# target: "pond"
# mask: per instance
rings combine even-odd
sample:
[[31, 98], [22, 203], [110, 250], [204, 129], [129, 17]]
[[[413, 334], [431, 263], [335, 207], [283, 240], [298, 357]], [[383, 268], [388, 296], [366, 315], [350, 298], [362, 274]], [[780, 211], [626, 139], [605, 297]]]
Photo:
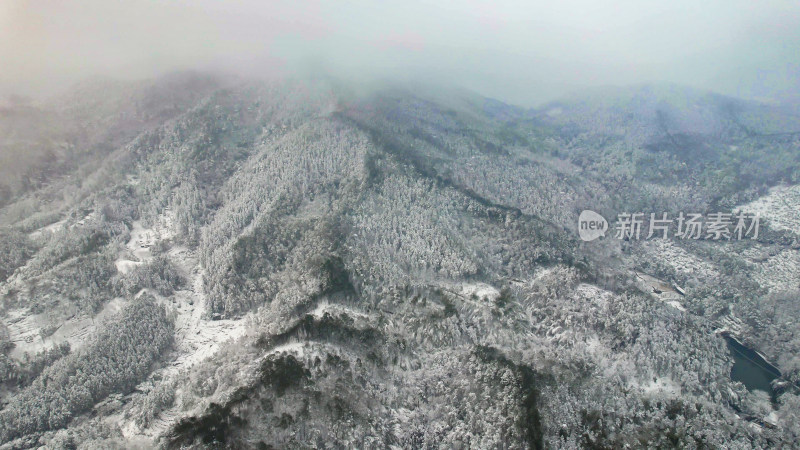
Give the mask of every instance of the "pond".
[[734, 360], [734, 364], [731, 371], [731, 379], [743, 383], [748, 390], [763, 390], [772, 396], [773, 390], [771, 384], [772, 381], [781, 376], [780, 371], [765, 360], [756, 352], [742, 344], [734, 338], [729, 336], [725, 336], [726, 341], [730, 352]]

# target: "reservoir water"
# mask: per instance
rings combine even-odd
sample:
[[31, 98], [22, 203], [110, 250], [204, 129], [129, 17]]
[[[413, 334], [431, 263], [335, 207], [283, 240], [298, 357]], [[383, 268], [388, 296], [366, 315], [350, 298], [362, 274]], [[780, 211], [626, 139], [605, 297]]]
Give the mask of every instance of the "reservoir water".
[[734, 360], [734, 364], [731, 371], [731, 376], [732, 380], [742, 382], [748, 390], [763, 390], [772, 396], [773, 390], [771, 384], [772, 381], [780, 376], [780, 371], [765, 360], [756, 352], [745, 346], [735, 339], [726, 335], [725, 338], [730, 352]]

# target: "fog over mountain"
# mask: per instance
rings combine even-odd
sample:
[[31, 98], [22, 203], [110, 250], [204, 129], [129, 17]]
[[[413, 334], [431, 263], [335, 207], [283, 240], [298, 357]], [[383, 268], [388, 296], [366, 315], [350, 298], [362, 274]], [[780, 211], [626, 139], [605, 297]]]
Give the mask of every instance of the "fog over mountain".
[[678, 2], [667, 4], [566, 2], [557, 6], [502, 3], [385, 3], [135, 2], [8, 2], [0, 10], [0, 255], [0, 449], [373, 448], [404, 449], [793, 448], [800, 440], [800, 121], [797, 78], [798, 8], [794, 3]]
[[88, 76], [140, 78], [176, 70], [213, 69], [254, 75], [323, 71], [346, 78], [393, 78], [462, 86], [491, 97], [529, 107], [585, 87], [660, 82], [672, 82], [741, 97], [780, 100], [797, 92], [800, 69], [797, 55], [800, 50], [800, 5], [790, 0], [760, 3], [738, 0], [648, 2], [632, 1], [595, 2], [583, 0], [559, 2], [423, 2], [413, 1], [267, 2], [244, 0], [223, 3], [205, 0], [166, 2], [110, 2], [99, 0], [37, 1], [9, 0], [0, 5], [0, 92], [38, 96], [43, 91], [52, 92]]

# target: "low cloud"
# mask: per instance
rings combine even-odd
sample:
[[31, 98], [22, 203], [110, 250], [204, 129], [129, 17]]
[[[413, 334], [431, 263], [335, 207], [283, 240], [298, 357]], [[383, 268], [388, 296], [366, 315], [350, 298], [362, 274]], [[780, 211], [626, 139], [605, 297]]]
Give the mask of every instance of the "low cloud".
[[46, 95], [88, 76], [140, 78], [176, 70], [221, 70], [253, 75], [289, 74], [300, 71], [317, 70], [347, 78], [400, 78], [466, 87], [492, 97], [527, 106], [551, 100], [570, 91], [594, 86], [658, 82], [678, 83], [744, 97], [783, 99], [800, 91], [800, 4], [792, 1], [761, 3], [737, 0], [646, 2], [628, 0], [601, 2], [570, 0], [563, 2], [438, 2], [434, 5], [416, 1], [392, 2], [349, 1], [329, 2], [195, 1], [7, 0], [0, 5], [0, 94]]

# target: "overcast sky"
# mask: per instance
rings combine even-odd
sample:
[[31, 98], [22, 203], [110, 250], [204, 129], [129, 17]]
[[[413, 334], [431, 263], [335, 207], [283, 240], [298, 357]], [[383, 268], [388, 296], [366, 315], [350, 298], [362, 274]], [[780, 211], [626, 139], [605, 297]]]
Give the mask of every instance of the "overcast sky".
[[796, 1], [693, 0], [623, 1], [574, 0], [545, 2], [519, 1], [391, 1], [281, 2], [246, 0], [230, 1], [0, 0], [0, 94], [15, 93], [36, 96], [50, 93], [89, 75], [140, 78], [180, 69], [216, 69], [251, 74], [289, 74], [299, 71], [318, 71], [349, 78], [407, 78], [469, 88], [483, 94], [525, 106], [535, 105], [577, 89], [601, 85], [621, 85], [650, 82], [673, 82], [745, 97], [797, 96], [800, 85], [800, 3]]

